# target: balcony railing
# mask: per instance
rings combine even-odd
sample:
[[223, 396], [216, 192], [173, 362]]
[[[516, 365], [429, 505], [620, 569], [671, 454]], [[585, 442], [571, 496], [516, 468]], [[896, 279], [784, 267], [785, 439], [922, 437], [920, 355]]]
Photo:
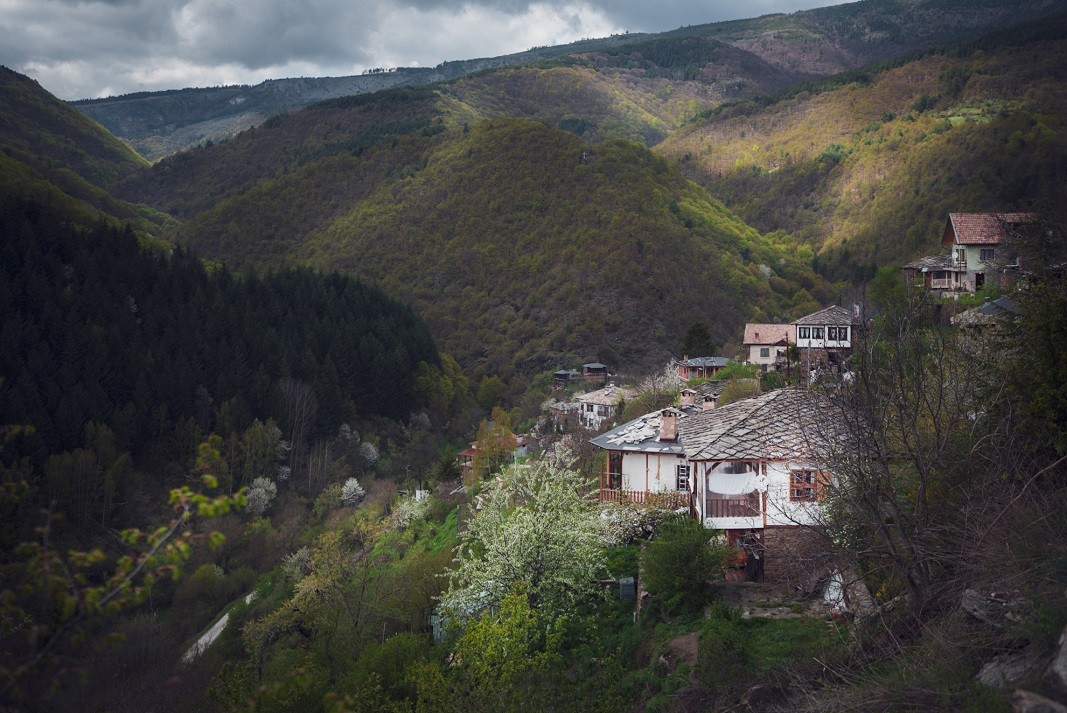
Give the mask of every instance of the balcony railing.
[[655, 492], [607, 489], [601, 488], [600, 493], [600, 502], [627, 502], [639, 505], [669, 509], [676, 509], [685, 508], [693, 511], [693, 494], [685, 491], [667, 491]]
[[751, 498], [728, 499], [706, 498], [704, 514], [706, 518], [746, 518], [759, 517], [761, 513], [758, 501]]

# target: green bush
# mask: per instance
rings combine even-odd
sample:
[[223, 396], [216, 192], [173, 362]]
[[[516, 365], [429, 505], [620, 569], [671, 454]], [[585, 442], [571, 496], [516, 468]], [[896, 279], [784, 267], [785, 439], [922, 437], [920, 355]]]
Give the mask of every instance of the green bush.
[[660, 523], [655, 538], [650, 541], [640, 556], [645, 590], [654, 595], [659, 595], [671, 600], [676, 599], [687, 605], [703, 604], [706, 594], [708, 581], [719, 576], [727, 557], [725, 547], [711, 547], [709, 541], [713, 532], [704, 528], [700, 523], [685, 516], [673, 516]]

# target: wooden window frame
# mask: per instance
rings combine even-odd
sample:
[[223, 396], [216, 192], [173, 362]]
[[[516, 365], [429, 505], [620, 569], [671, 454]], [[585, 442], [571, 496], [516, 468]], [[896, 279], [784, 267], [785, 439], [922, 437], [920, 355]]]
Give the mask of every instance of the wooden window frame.
[[824, 500], [829, 481], [827, 472], [811, 469], [794, 469], [789, 471], [789, 498], [791, 502], [819, 502]]

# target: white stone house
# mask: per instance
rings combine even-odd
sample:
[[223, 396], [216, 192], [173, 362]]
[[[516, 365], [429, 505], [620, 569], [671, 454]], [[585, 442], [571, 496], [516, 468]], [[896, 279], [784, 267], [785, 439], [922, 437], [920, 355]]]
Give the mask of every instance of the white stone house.
[[605, 422], [613, 420], [618, 417], [625, 400], [634, 398], [637, 394], [636, 390], [610, 385], [604, 388], [577, 396], [575, 400], [578, 404], [578, 417], [580, 426], [590, 430], [599, 430]]
[[713, 409], [667, 409], [644, 416], [594, 438], [591, 442], [606, 451], [599, 492], [601, 501], [657, 502], [685, 508], [706, 527], [724, 531], [731, 544], [744, 535], [757, 536], [771, 558], [775, 550], [789, 549], [822, 519], [822, 499], [832, 480], [827, 464], [844, 436], [827, 415], [826, 404], [810, 391], [784, 388]]
[[784, 363], [789, 345], [796, 344], [796, 325], [790, 324], [747, 323], [745, 327], [743, 345], [746, 351], [748, 363], [758, 366], [762, 372], [778, 370], [780, 364]]

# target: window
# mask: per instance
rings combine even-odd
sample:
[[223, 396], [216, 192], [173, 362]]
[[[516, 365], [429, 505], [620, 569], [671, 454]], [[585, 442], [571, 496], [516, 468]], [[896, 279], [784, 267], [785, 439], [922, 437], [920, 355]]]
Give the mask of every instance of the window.
[[770, 354], [768, 353], [770, 352], [769, 348], [760, 348], [760, 353], [759, 351], [760, 358], [769, 358]]
[[676, 490], [689, 492], [690, 467], [688, 463], [676, 465]]
[[798, 339], [806, 339], [810, 338], [810, 328], [802, 326], [798, 328]]
[[966, 267], [966, 253], [965, 249], [961, 248], [956, 248], [956, 261], [960, 267]]
[[838, 327], [838, 337], [839, 341], [848, 341], [849, 337], [848, 335], [849, 327]]
[[819, 471], [811, 470], [795, 470], [790, 472], [790, 500], [796, 502], [813, 502], [823, 499], [823, 492], [827, 482], [825, 474]]
[[835, 341], [838, 339], [838, 331], [837, 327], [832, 326], [827, 328], [827, 336], [828, 340]]
[[812, 327], [811, 329], [812, 339], [823, 339], [823, 327]]
[[987, 263], [995, 261], [995, 248], [982, 248], [980, 251], [980, 260]]

